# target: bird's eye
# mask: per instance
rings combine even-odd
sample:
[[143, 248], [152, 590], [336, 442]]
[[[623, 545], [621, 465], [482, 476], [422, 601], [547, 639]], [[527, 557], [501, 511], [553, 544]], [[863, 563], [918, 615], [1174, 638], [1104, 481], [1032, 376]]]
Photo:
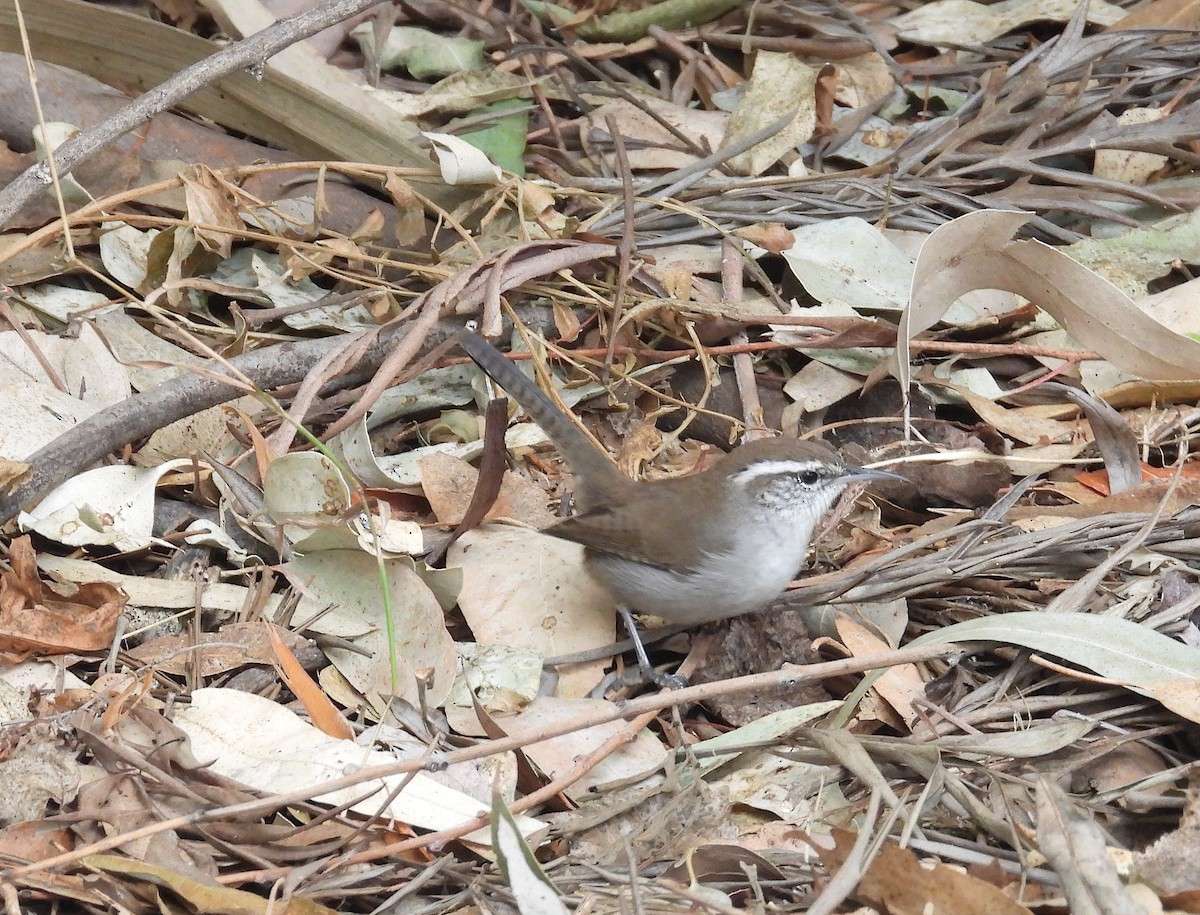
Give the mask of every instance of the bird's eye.
[[812, 469], [802, 471], [797, 475], [800, 482], [807, 486], [814, 486], [821, 478], [820, 474], [817, 470]]

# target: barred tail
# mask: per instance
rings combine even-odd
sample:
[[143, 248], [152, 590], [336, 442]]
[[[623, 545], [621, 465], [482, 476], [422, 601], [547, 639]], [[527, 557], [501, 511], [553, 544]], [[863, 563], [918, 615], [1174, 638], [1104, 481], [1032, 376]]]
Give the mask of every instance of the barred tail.
[[550, 436], [580, 481], [593, 490], [600, 490], [611, 482], [619, 484], [628, 482], [603, 452], [578, 428], [557, 407], [528, 377], [507, 360], [499, 350], [477, 334], [461, 333], [458, 339], [459, 345], [483, 371], [513, 396], [530, 417]]

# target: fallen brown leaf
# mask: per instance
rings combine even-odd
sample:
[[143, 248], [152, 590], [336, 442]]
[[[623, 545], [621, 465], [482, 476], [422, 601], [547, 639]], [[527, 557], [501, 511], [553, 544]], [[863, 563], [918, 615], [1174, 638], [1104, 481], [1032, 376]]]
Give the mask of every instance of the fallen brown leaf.
[[109, 647], [116, 633], [117, 618], [128, 600], [123, 591], [110, 584], [99, 582], [82, 584], [69, 594], [61, 593], [56, 587], [42, 582], [37, 571], [35, 554], [28, 536], [13, 540], [9, 556], [11, 568], [0, 574], [0, 658], [12, 664], [36, 656], [105, 651]]
[[[1030, 913], [1029, 909], [1011, 899], [995, 886], [940, 863], [926, 868], [914, 853], [892, 844], [885, 844], [864, 873], [853, 896], [894, 915], [921, 915], [927, 911], [956, 913], [960, 915], [1011, 915]], [[852, 849], [856, 835], [849, 830], [834, 829], [832, 834], [836, 844], [834, 850], [817, 848], [823, 862], [830, 871], [840, 867]]]

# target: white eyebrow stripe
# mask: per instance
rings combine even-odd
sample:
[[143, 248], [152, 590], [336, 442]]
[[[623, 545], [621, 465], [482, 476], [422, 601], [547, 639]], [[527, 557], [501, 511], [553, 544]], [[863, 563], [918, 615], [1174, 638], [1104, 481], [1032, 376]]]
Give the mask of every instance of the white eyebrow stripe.
[[822, 471], [829, 466], [818, 461], [767, 461], [755, 463], [733, 474], [730, 479], [737, 483], [744, 483], [752, 481], [761, 477], [785, 474], [797, 474], [807, 471]]

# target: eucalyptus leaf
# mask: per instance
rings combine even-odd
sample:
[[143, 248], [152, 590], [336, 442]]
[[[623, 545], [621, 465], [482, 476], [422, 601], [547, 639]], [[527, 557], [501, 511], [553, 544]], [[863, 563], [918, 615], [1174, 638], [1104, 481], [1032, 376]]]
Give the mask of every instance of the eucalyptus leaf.
[[[689, 750], [700, 758], [701, 773], [708, 773], [740, 755], [745, 747], [752, 747], [776, 740], [785, 734], [817, 719], [838, 707], [840, 702], [828, 701], [779, 711], [765, 716], [736, 729], [693, 745]], [[714, 751], [726, 749], [730, 751], [707, 756]]]
[[568, 915], [569, 911], [538, 862], [502, 798], [496, 793], [492, 805], [492, 843], [501, 873], [511, 889], [517, 910], [523, 915]]
[[1106, 678], [1116, 680], [1139, 691], [1157, 684], [1186, 677], [1200, 679], [1200, 652], [1152, 629], [1124, 619], [1079, 613], [1066, 616], [1036, 612], [1017, 612], [969, 620], [940, 629], [912, 641], [910, 647], [957, 642], [995, 642], [1020, 646], [1076, 664]]
[[[908, 647], [953, 643], [984, 642], [1017, 645], [1070, 662], [1152, 698], [1191, 721], [1200, 718], [1200, 704], [1195, 697], [1196, 685], [1200, 683], [1200, 652], [1153, 629], [1124, 619], [1081, 613], [1067, 615], [1038, 612], [1018, 612], [968, 620], [931, 632], [910, 642]], [[883, 672], [874, 670], [848, 696], [832, 725], [840, 727]], [[1179, 689], [1184, 683], [1191, 686], [1186, 690]]]
[[496, 114], [489, 125], [479, 130], [461, 133], [460, 137], [487, 155], [489, 159], [507, 171], [520, 175], [525, 174], [524, 159], [528, 129], [529, 103], [519, 99], [509, 99], [491, 103], [474, 113], [497, 113], [512, 109], [512, 113], [502, 115]]
[[941, 737], [936, 742], [937, 747], [945, 752], [962, 755], [1014, 758], [1037, 758], [1063, 750], [1096, 728], [1096, 724], [1080, 717], [1058, 722], [1051, 722], [1020, 730], [983, 734], [966, 734]]

